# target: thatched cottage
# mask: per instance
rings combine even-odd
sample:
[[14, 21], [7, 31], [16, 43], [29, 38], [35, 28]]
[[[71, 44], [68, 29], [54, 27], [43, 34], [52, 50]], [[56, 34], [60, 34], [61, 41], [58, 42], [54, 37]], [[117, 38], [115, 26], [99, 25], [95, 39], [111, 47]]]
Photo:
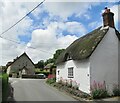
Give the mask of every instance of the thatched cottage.
[[100, 27], [96, 29], [82, 37], [76, 40], [69, 46], [66, 49], [58, 58], [56, 62], [57, 66], [56, 73], [56, 82], [58, 82], [61, 78], [64, 80], [69, 80], [76, 81], [79, 85], [79, 89], [87, 93], [90, 93], [90, 88], [94, 81], [99, 82], [105, 82], [106, 85], [108, 90], [110, 91], [113, 87], [114, 84], [120, 84], [120, 79], [118, 79], [118, 75], [120, 68], [119, 69], [120, 61], [119, 63], [120, 57], [120, 34], [116, 29], [114, 25], [114, 14], [110, 11], [111, 10], [106, 8], [104, 13], [102, 14], [103, 18], [103, 26]]

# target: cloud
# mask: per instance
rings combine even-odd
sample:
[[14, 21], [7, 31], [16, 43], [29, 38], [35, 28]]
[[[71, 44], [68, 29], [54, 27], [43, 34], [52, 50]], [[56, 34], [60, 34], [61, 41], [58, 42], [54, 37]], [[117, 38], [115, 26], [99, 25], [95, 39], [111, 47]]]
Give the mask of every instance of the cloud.
[[78, 22], [67, 22], [66, 24], [66, 28], [70, 34], [71, 33], [79, 36], [85, 35], [85, 34], [87, 31], [83, 25], [84, 24], [82, 24]]
[[46, 29], [38, 29], [33, 31], [32, 34], [32, 38], [30, 42], [28, 44], [29, 46], [27, 47], [34, 47], [34, 49], [27, 48], [27, 52], [32, 55], [32, 57], [34, 61], [35, 62], [36, 62], [41, 59], [45, 59], [43, 60], [50, 58], [48, 57], [52, 57], [52, 54], [57, 50], [55, 49], [61, 48], [65, 48], [69, 45], [75, 40], [79, 37], [74, 36], [76, 35], [70, 36], [72, 35], [67, 35], [65, 36], [61, 34], [61, 36], [60, 34], [58, 38], [57, 34], [58, 36], [57, 31], [57, 23], [53, 23], [55, 22], [51, 23]]
[[[35, 10], [35, 11], [31, 14], [37, 18], [39, 18], [43, 12], [47, 12], [48, 16], [44, 18], [42, 22], [40, 21], [36, 21], [41, 23], [43, 25], [36, 25], [39, 27], [34, 27], [35, 21], [34, 23], [34, 19], [29, 16], [24, 19], [24, 20], [9, 31], [4, 34], [3, 36], [7, 38], [11, 39], [15, 41], [20, 42], [20, 44], [17, 44], [0, 38], [0, 51], [2, 47], [2, 52], [1, 51], [0, 55], [2, 54], [2, 61], [0, 61], [0, 65], [4, 65], [9, 61], [13, 60], [16, 56], [18, 56], [25, 51], [27, 52], [27, 53], [34, 62], [36, 62], [41, 59], [45, 60], [51, 57], [55, 50], [59, 48], [65, 48], [68, 46], [75, 40], [79, 37], [85, 34], [86, 34], [87, 31], [85, 27], [82, 23], [74, 21], [68, 21], [69, 16], [74, 16], [78, 18], [82, 18], [85, 17], [86, 19], [90, 19], [91, 17], [88, 12], [89, 12], [89, 8], [90, 10], [93, 5], [99, 5], [99, 3], [96, 4], [92, 2], [87, 3], [81, 2], [77, 2], [77, 3], [73, 1], [74, 2], [65, 2], [67, 3], [61, 2], [46, 2], [39, 8]], [[37, 2], [26, 2], [21, 0], [18, 4], [18, 2], [14, 2], [8, 1], [10, 2], [3, 1], [5, 2], [0, 3], [0, 21], [2, 21], [2, 24], [0, 24], [1, 29], [0, 32], [1, 33], [12, 25], [17, 21], [36, 6], [41, 1]], [[32, 38], [26, 43], [20, 41], [19, 35], [28, 35]], [[93, 27], [97, 24], [96, 23], [92, 23], [88, 26]], [[40, 27], [42, 26], [46, 26], [44, 28]], [[63, 33], [65, 32], [66, 34]]]
[[[9, 31], [3, 35], [5, 37], [21, 43], [22, 44], [18, 44], [2, 39], [1, 40], [0, 45], [2, 45], [2, 47], [0, 46], [2, 49], [2, 60], [0, 63], [0, 65], [4, 65], [9, 61], [13, 60], [16, 56], [18, 56], [25, 51], [28, 53], [34, 62], [36, 62], [41, 59], [47, 59], [52, 56], [56, 49], [61, 48], [65, 48], [78, 38], [76, 35], [75, 37], [74, 33], [78, 33], [79, 36], [85, 32], [85, 28], [84, 27], [81, 23], [75, 22], [60, 22], [62, 21], [56, 22], [48, 21], [46, 29], [36, 29], [32, 31], [32, 34], [31, 34], [27, 32], [33, 25], [33, 21], [31, 18], [27, 17], [25, 19]], [[3, 31], [10, 27], [12, 25], [22, 17], [31, 9], [34, 7], [35, 7], [36, 3], [29, 3], [19, 2], [21, 3], [13, 2], [2, 2], [2, 6], [0, 7], [0, 11], [2, 11], [2, 17], [0, 17], [0, 20], [2, 20], [2, 23]], [[19, 38], [19, 35], [31, 35], [31, 40], [26, 44], [23, 43], [25, 42], [21, 42]], [[64, 30], [68, 31], [68, 33], [72, 33], [73, 35], [63, 35], [62, 32]], [[66, 16], [70, 14], [70, 10], [68, 14], [66, 11]], [[35, 14], [37, 17], [37, 13], [38, 13], [36, 10]], [[29, 48], [30, 46], [35, 48]], [[9, 20], [8, 18], [9, 16]], [[81, 28], [81, 32], [80, 30]], [[64, 14], [65, 16], [65, 13]]]
[[[0, 33], [1, 33], [7, 29], [23, 17], [28, 11], [28, 9], [30, 9], [34, 7], [36, 3], [25, 3], [25, 4], [22, 2], [18, 3], [16, 2], [12, 2], [2, 1], [4, 2], [0, 2], [0, 11], [1, 11], [0, 15], [0, 19], [1, 23], [0, 22], [0, 27], [2, 27], [1, 31], [0, 29]], [[0, 49], [2, 54], [2, 61], [0, 62], [0, 66], [1, 64], [5, 65], [7, 62], [23, 52], [24, 48], [25, 48], [25, 44], [22, 43], [22, 41], [20, 45], [19, 45], [15, 43], [8, 41], [4, 39], [0, 39], [1, 42], [0, 43], [2, 49]], [[20, 42], [19, 37], [17, 36], [22, 35], [26, 35], [28, 34], [27, 31], [32, 24], [32, 20], [28, 17], [27, 16], [24, 20], [10, 30], [4, 34], [2, 36], [9, 39], [19, 42]]]
[[88, 26], [89, 27], [93, 29], [97, 28], [98, 27], [102, 26], [102, 22], [96, 21], [89, 23]]
[[119, 10], [120, 12], [120, 3], [119, 5], [115, 5], [110, 7], [112, 13], [113, 11], [114, 15], [114, 21], [116, 26], [118, 27], [118, 21], [120, 24], [120, 18], [119, 20], [120, 15]]
[[[76, 2], [72, 1], [74, 2], [53, 2], [55, 3], [51, 2], [47, 2], [44, 4], [45, 8], [50, 14], [51, 16], [54, 15], [60, 16], [63, 20], [67, 20], [67, 18], [73, 15], [75, 15], [77, 17], [81, 17], [82, 15], [88, 12], [88, 9], [90, 9], [92, 5], [97, 5], [100, 3], [96, 3], [90, 2], [89, 3], [83, 2]], [[90, 17], [86, 14], [85, 17], [89, 18]]]
[[82, 23], [75, 21], [70, 21], [64, 22], [60, 21], [56, 22], [49, 22], [45, 21], [48, 23], [46, 23], [48, 27], [51, 26], [51, 27], [56, 29], [57, 31], [55, 32], [59, 32], [59, 36], [63, 31], [66, 31], [68, 33], [66, 35], [70, 34], [75, 35], [79, 37], [85, 34], [87, 31], [85, 27]]

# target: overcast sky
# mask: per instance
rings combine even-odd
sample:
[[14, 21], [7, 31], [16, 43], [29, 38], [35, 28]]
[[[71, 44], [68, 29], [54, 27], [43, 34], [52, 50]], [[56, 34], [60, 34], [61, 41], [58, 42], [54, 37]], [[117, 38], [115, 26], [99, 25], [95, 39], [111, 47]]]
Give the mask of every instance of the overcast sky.
[[[70, 45], [73, 41], [95, 29], [103, 24], [101, 15], [104, 10], [105, 6], [106, 7], [110, 8], [113, 13], [114, 11], [115, 25], [118, 30], [118, 7], [120, 4], [116, 2], [119, 0], [110, 0], [113, 2], [102, 2], [91, 0], [85, 2], [81, 2], [81, 0], [77, 0], [77, 2], [60, 2], [62, 0], [57, 0], [59, 2], [54, 2], [55, 0], [47, 0], [39, 7], [23, 20], [18, 24], [7, 32], [2, 35], [5, 38], [15, 41], [19, 42], [20, 44], [15, 43], [4, 39], [0, 38], [0, 65], [6, 65], [7, 62], [12, 60], [18, 56], [19, 56], [24, 52], [26, 52], [33, 61], [33, 62], [37, 64], [38, 60], [45, 60], [52, 57], [52, 54], [58, 49], [65, 48]], [[31, 10], [43, 0], [34, 0], [37, 2], [34, 2], [31, 0], [28, 2], [24, 0], [17, 0], [22, 2], [16, 2], [16, 0], [4, 0], [0, 0], [0, 33], [4, 32], [4, 31], [15, 23], [19, 20], [27, 13]], [[31, 47], [33, 48], [28, 48]]]

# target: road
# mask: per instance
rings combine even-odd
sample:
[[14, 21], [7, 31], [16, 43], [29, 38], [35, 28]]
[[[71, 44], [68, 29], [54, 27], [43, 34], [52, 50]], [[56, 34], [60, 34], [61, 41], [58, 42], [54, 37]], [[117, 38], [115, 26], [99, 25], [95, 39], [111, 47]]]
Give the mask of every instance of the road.
[[25, 79], [15, 78], [11, 78], [8, 80], [12, 83], [11, 84], [14, 89], [14, 97], [15, 101], [76, 101], [76, 100], [62, 92], [61, 92], [45, 83], [45, 80], [39, 79]]

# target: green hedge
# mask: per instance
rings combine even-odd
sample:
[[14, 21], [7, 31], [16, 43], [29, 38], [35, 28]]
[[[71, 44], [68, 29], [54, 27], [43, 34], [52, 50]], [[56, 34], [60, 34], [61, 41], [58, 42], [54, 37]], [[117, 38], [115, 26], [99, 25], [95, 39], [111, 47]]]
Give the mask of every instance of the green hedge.
[[56, 82], [56, 78], [50, 78], [52, 79], [47, 79], [46, 83], [51, 84], [55, 83]]
[[0, 76], [0, 79], [2, 79], [2, 101], [6, 101], [8, 94], [8, 75], [6, 74], [2, 74], [2, 76]]

